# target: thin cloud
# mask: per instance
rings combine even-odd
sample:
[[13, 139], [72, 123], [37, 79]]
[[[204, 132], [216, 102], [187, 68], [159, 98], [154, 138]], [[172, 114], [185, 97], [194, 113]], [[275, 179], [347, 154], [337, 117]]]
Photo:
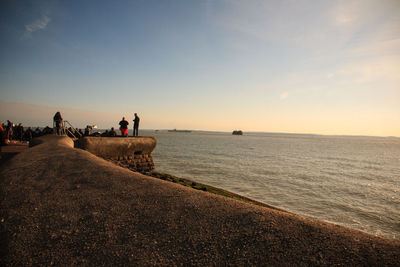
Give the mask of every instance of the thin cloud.
[[256, 40], [270, 44], [278, 44], [297, 49], [302, 47], [316, 55], [329, 53], [360, 44], [393, 39], [397, 37], [399, 32], [399, 20], [397, 14], [400, 6], [396, 5], [396, 1], [385, 1], [385, 5], [378, 1], [364, 0], [353, 0], [349, 1], [337, 1], [329, 3], [314, 1], [319, 4], [306, 6], [298, 1], [278, 1], [272, 5], [266, 1], [254, 1], [255, 3], [250, 5], [245, 1], [227, 1], [227, 8], [222, 12], [216, 14], [214, 20], [234, 37], [239, 35], [240, 39], [231, 37], [230, 42], [240, 42], [242, 47], [251, 42], [245, 40]]
[[285, 92], [280, 95], [280, 99], [282, 100], [286, 99], [289, 95], [289, 93], [287, 92]]
[[32, 33], [33, 33], [40, 30], [44, 30], [47, 27], [48, 23], [52, 20], [47, 16], [43, 16], [42, 18], [37, 20], [30, 24], [25, 25], [25, 37], [32, 37]]

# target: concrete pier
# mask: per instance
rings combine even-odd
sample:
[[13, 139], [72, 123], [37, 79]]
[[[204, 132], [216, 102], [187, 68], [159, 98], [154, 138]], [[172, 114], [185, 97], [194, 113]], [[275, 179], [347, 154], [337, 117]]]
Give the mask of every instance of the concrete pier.
[[77, 142], [77, 147], [88, 151], [95, 155], [103, 158], [109, 160], [117, 161], [131, 169], [142, 172], [147, 172], [154, 169], [154, 164], [152, 156], [152, 152], [156, 146], [157, 140], [153, 137], [84, 137]]

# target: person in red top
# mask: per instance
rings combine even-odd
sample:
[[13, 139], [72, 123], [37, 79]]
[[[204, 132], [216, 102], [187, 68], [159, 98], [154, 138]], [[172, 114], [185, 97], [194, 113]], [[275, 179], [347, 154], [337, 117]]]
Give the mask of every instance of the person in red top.
[[123, 117], [121, 121], [119, 123], [120, 127], [121, 135], [127, 137], [128, 135], [128, 126], [129, 124], [125, 117]]

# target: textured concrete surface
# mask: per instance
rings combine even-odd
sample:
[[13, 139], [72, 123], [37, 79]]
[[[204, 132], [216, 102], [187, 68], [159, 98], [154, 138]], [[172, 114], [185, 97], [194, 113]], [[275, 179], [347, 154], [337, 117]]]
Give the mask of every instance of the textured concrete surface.
[[157, 140], [153, 137], [84, 137], [77, 141], [75, 145], [96, 155], [105, 159], [128, 166], [135, 171], [144, 172], [148, 172], [154, 169], [154, 164], [152, 156], [152, 152], [156, 146]]
[[83, 137], [79, 142], [79, 147], [88, 151], [98, 156], [105, 158], [110, 158], [127, 157], [132, 156], [136, 153], [137, 154], [151, 154], [155, 147], [156, 147], [157, 141], [154, 137]]
[[250, 204], [192, 189], [139, 174], [117, 166], [83, 150], [73, 148], [72, 141], [62, 137], [49, 136], [43, 143], [18, 154], [0, 168], [1, 208], [0, 212], [1, 230], [0, 265], [12, 266], [31, 265], [59, 265], [66, 266], [87, 265], [91, 266], [162, 265], [213, 265], [290, 265], [294, 266], [327, 265], [397, 265], [400, 261], [400, 241], [381, 238], [343, 227], [306, 218], [293, 214]]
[[0, 167], [6, 161], [19, 153], [29, 148], [27, 143], [15, 142], [17, 143], [5, 145], [4, 146], [0, 146]]

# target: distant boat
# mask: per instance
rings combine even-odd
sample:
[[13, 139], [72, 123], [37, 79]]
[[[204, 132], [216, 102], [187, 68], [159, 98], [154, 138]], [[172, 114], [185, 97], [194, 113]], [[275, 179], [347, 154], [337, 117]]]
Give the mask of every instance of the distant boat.
[[175, 132], [186, 133], [190, 133], [193, 131], [189, 130], [180, 130], [174, 129], [172, 130], [168, 130], [168, 132]]
[[243, 135], [243, 134], [242, 130], [234, 130], [232, 133], [232, 135]]

